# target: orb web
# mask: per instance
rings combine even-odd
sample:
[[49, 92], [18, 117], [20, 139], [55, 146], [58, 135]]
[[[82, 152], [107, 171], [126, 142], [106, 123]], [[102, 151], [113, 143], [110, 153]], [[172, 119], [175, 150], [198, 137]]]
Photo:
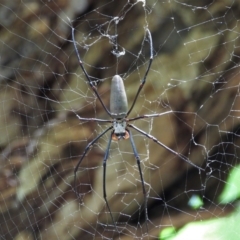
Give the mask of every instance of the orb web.
[[[86, 1], [30, 1], [21, 0], [13, 2], [0, 2], [1, 29], [0, 44], [0, 87], [1, 162], [0, 177], [1, 235], [3, 239], [45, 239], [163, 239], [164, 231], [168, 229], [177, 232], [188, 224], [218, 220], [218, 229], [223, 229], [221, 219], [226, 224], [231, 223], [224, 233], [219, 230], [213, 233], [199, 224], [199, 239], [216, 239], [219, 235], [224, 239], [230, 236], [237, 240], [240, 234], [235, 224], [238, 197], [239, 113], [239, 1], [202, 1], [196, 4], [189, 1], [98, 1], [90, 3]], [[148, 232], [145, 223], [144, 198], [138, 168], [129, 140], [112, 142], [107, 167], [106, 187], [108, 200], [118, 231], [114, 227], [103, 197], [103, 170], [102, 163], [110, 134], [104, 135], [90, 150], [80, 166], [77, 175], [77, 197], [73, 190], [74, 170], [87, 144], [108, 127], [109, 123], [82, 122], [77, 117], [110, 119], [93, 93], [78, 63], [71, 36], [74, 27], [77, 47], [84, 65], [102, 100], [109, 108], [110, 86], [112, 77], [117, 73], [123, 78], [130, 106], [148, 65], [149, 57], [149, 42], [146, 36], [146, 27], [150, 30], [153, 39], [154, 59], [144, 87], [129, 118], [147, 114], [164, 113], [159, 117], [133, 121], [135, 125], [204, 170], [199, 170], [133, 129], [132, 133], [140, 158], [147, 195], [148, 217]], [[182, 239], [180, 234], [174, 239]]]

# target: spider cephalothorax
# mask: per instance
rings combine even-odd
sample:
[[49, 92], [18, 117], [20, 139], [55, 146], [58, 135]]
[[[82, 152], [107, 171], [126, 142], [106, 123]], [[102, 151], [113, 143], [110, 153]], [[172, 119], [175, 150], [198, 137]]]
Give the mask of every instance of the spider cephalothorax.
[[129, 137], [128, 131], [126, 131], [127, 123], [126, 124], [126, 119], [122, 119], [118, 120], [119, 119], [114, 119], [113, 122], [113, 127], [114, 131], [113, 134], [112, 139], [116, 141], [122, 139], [128, 139]]

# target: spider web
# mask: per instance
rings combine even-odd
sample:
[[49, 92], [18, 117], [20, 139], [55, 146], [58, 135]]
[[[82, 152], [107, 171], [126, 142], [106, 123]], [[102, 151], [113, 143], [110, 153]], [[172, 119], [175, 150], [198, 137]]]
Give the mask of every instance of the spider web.
[[[163, 233], [167, 228], [176, 232], [190, 222], [203, 222], [209, 219], [224, 220], [227, 234], [210, 235], [208, 231], [195, 232], [189, 239], [230, 239], [239, 239], [240, 235], [232, 220], [231, 227], [227, 227], [227, 217], [237, 212], [239, 190], [227, 181], [233, 170], [238, 169], [239, 149], [239, 61], [240, 3], [236, 0], [210, 1], [158, 1], [154, 0], [142, 1], [75, 1], [37, 1], [17, 0], [0, 2], [0, 73], [1, 79], [0, 98], [1, 158], [0, 179], [1, 239], [164, 239]], [[149, 43], [146, 33], [146, 27], [150, 30], [153, 39], [154, 59], [144, 87], [129, 117], [136, 117], [141, 115], [163, 113], [160, 117], [137, 120], [134, 125], [153, 136], [177, 153], [184, 155], [188, 160], [204, 170], [199, 170], [154, 142], [132, 129], [134, 140], [140, 159], [147, 195], [148, 217], [148, 232], [145, 223], [144, 197], [138, 168], [129, 140], [112, 142], [107, 167], [106, 185], [107, 197], [117, 228], [115, 228], [103, 197], [103, 160], [110, 134], [104, 135], [90, 150], [79, 167], [77, 175], [77, 195], [73, 192], [74, 170], [88, 143], [107, 128], [109, 124], [93, 122], [82, 122], [76, 117], [110, 119], [93, 93], [78, 63], [71, 36], [71, 28], [74, 28], [77, 47], [84, 65], [104, 103], [109, 108], [111, 78], [117, 73], [123, 78], [130, 107], [147, 68], [150, 54]], [[233, 188], [234, 196], [222, 198], [227, 185]]]

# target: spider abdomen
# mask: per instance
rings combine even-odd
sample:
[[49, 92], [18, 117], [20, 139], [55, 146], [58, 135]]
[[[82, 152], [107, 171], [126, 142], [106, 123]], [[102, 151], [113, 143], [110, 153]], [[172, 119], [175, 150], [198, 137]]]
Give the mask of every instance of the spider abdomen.
[[128, 109], [128, 105], [127, 98], [124, 85], [122, 78], [118, 75], [115, 75], [112, 79], [111, 89], [110, 100], [110, 111], [113, 118], [118, 119], [124, 118], [126, 116]]

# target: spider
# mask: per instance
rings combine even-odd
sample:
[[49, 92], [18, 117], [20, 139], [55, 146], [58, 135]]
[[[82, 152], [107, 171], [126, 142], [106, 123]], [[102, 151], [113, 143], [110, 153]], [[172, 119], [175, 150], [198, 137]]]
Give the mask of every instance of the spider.
[[129, 128], [131, 128], [135, 130], [144, 136], [152, 140], [159, 145], [163, 147], [183, 160], [195, 167], [201, 170], [203, 169], [188, 160], [185, 156], [181, 154], [176, 152], [159, 141], [154, 137], [133, 125], [129, 123], [133, 121], [145, 118], [149, 118], [158, 117], [170, 112], [160, 113], [148, 115], [144, 115], [131, 118], [127, 118], [132, 111], [140, 93], [146, 81], [147, 76], [149, 72], [153, 59], [153, 50], [152, 37], [149, 29], [145, 29], [147, 34], [150, 47], [150, 57], [147, 69], [141, 82], [131, 106], [128, 111], [128, 103], [123, 81], [119, 75], [115, 75], [112, 79], [110, 98], [110, 110], [106, 107], [101, 98], [99, 94], [90, 77], [84, 67], [78, 51], [76, 42], [74, 36], [74, 28], [72, 28], [72, 39], [74, 46], [75, 51], [81, 68], [86, 77], [88, 83], [103, 107], [106, 112], [111, 118], [112, 120], [101, 119], [93, 118], [83, 118], [77, 115], [78, 119], [82, 121], [90, 121], [111, 123], [111, 126], [105, 130], [90, 142], [89, 142], [84, 151], [79, 161], [74, 170], [74, 189], [77, 195], [76, 184], [76, 175], [79, 167], [82, 161], [89, 150], [101, 137], [111, 130], [111, 132], [104, 157], [103, 162], [103, 196], [112, 221], [116, 229], [117, 229], [113, 216], [111, 212], [109, 204], [107, 200], [106, 185], [106, 165], [109, 154], [110, 146], [112, 140], [117, 141], [123, 139], [130, 139], [131, 144], [132, 148], [138, 167], [144, 198], [145, 220], [146, 226], [148, 232], [148, 225], [147, 198], [145, 186], [138, 153], [134, 142], [132, 134]]

